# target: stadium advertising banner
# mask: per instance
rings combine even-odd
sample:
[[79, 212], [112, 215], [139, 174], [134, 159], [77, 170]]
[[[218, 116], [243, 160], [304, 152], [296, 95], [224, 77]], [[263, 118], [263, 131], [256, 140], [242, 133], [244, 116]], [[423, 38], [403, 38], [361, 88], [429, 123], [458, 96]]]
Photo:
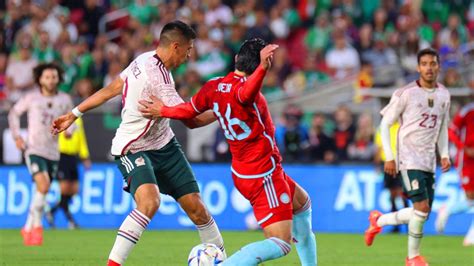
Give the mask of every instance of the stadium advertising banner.
[[[313, 210], [313, 229], [322, 232], [349, 232], [360, 233], [365, 230], [368, 222], [367, 217], [370, 210], [377, 209], [386, 212], [390, 211], [389, 193], [382, 188], [383, 176], [371, 166], [305, 166], [287, 165], [284, 170], [308, 191], [312, 198]], [[71, 210], [79, 225], [84, 228], [118, 228], [126, 216], [134, 206], [132, 199], [128, 193], [122, 191], [122, 177], [114, 164], [95, 164], [91, 169], [85, 172], [81, 169], [80, 192], [72, 201]], [[233, 188], [229, 165], [213, 164], [194, 164], [193, 168], [198, 179], [203, 199], [218, 223], [220, 228], [226, 230], [243, 230], [257, 227], [249, 203]], [[24, 224], [34, 186], [25, 166], [0, 166], [0, 228], [19, 228]], [[460, 188], [457, 174], [454, 170], [438, 177], [436, 183], [436, 198], [433, 207], [434, 211], [425, 227], [425, 233], [434, 234], [434, 223], [436, 212], [443, 204], [453, 202], [465, 196]], [[194, 229], [193, 224], [171, 197], [163, 196], [159, 211], [150, 224], [150, 229]], [[446, 229], [446, 234], [464, 234], [468, 228], [472, 219], [472, 214], [463, 214], [450, 217]], [[59, 186], [55, 181], [47, 198], [50, 206], [59, 200]], [[56, 226], [67, 227], [63, 213], [59, 210], [56, 216]]]

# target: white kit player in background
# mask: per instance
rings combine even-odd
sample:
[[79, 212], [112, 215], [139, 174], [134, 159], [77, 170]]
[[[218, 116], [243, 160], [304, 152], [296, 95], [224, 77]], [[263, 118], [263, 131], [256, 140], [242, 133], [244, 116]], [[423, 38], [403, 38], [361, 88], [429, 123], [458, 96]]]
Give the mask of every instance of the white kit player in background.
[[[52, 122], [55, 117], [66, 113], [72, 108], [73, 104], [69, 95], [62, 92], [58, 92], [58, 86], [62, 79], [62, 69], [56, 65], [51, 63], [37, 65], [33, 70], [35, 81], [39, 88], [27, 94], [16, 103], [11, 110], [8, 116], [9, 125], [18, 148], [25, 152], [25, 158], [30, 173], [36, 185], [36, 191], [32, 199], [26, 223], [21, 232], [24, 239], [24, 245], [42, 245], [43, 239], [42, 214], [46, 202], [46, 198], [52, 179], [56, 178], [58, 163], [60, 156], [58, 148], [58, 137], [48, 134]], [[20, 117], [25, 111], [28, 115], [28, 138], [26, 143], [20, 135]]]
[[[383, 148], [387, 158], [384, 167], [384, 171], [395, 178], [398, 171], [400, 171], [404, 191], [413, 203], [413, 208], [405, 208], [395, 212], [382, 215], [379, 211], [371, 211], [369, 218], [370, 224], [365, 235], [366, 244], [370, 246], [377, 234], [381, 231], [383, 226], [388, 225], [408, 224], [408, 256], [405, 264], [411, 266], [428, 265], [426, 261], [420, 254], [420, 245], [423, 234], [423, 227], [429, 215], [434, 195], [434, 175], [436, 168], [436, 145], [441, 158], [441, 167], [443, 172], [449, 171], [451, 165], [448, 152], [448, 133], [450, 98], [450, 93], [444, 86], [436, 81], [440, 69], [438, 52], [430, 48], [418, 52], [418, 70], [421, 78], [394, 92], [389, 103], [381, 112], [383, 118], [380, 126], [382, 136]], [[400, 124], [397, 142], [397, 157], [395, 160], [390, 147], [390, 126], [398, 120]]]

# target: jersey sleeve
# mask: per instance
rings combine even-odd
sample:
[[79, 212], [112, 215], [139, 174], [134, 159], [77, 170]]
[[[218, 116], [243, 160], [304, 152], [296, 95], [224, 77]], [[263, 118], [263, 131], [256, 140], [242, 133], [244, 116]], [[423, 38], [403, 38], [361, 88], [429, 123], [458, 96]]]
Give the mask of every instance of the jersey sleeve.
[[442, 123], [440, 128], [440, 132], [438, 138], [438, 144], [437, 142], [438, 148], [439, 153], [442, 159], [443, 158], [449, 158], [449, 148], [448, 137], [449, 113], [450, 103], [449, 100], [446, 106], [446, 110], [444, 114], [442, 119]]
[[121, 75], [119, 75], [122, 80], [125, 81], [129, 74], [131, 70], [133, 64], [135, 64], [135, 61], [133, 61], [119, 74]]
[[385, 119], [385, 120], [389, 125], [390, 126], [397, 121], [404, 110], [406, 106], [407, 100], [406, 101], [407, 94], [400, 90], [396, 90], [393, 94], [390, 101], [388, 105], [383, 108], [380, 113]]
[[20, 136], [20, 119], [21, 115], [27, 111], [29, 106], [30, 106], [30, 96], [28, 95], [24, 97], [23, 97], [13, 106], [8, 115], [9, 128], [10, 128], [13, 138], [15, 139]]
[[246, 82], [245, 81], [244, 85], [239, 88], [237, 92], [237, 97], [240, 103], [245, 104], [249, 103], [254, 101], [261, 89], [266, 72], [266, 70], [260, 65], [259, 65], [252, 75], [250, 75]]
[[211, 109], [210, 97], [209, 93], [212, 89], [214, 83], [210, 82], [208, 82], [203, 85], [203, 87], [191, 98], [190, 102], [192, 106], [197, 113], [201, 113], [209, 109]]

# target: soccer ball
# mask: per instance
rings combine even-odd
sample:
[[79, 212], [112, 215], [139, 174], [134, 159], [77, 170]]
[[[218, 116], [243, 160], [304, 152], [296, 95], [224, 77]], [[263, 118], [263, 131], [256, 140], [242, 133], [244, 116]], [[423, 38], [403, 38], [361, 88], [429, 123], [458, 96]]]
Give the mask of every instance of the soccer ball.
[[224, 256], [222, 251], [215, 245], [210, 243], [206, 243], [204, 244], [200, 244], [194, 247], [191, 251], [188, 257], [188, 266], [210, 266], [221, 265], [222, 261], [224, 260]]

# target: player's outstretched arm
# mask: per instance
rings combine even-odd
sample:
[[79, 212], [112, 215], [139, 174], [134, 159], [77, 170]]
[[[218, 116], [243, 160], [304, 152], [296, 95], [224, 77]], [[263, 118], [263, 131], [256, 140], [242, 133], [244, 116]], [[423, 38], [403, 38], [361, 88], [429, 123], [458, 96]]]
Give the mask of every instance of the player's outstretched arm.
[[121, 94], [124, 82], [120, 77], [115, 79], [112, 83], [98, 91], [91, 96], [86, 99], [82, 102], [74, 109], [75, 113], [71, 111], [64, 115], [59, 117], [53, 121], [51, 128], [51, 132], [55, 135], [65, 130], [74, 123], [75, 120], [84, 113], [91, 109], [95, 108], [100, 105], [112, 98], [116, 96]]
[[244, 104], [253, 102], [255, 98], [258, 94], [262, 86], [263, 80], [265, 76], [266, 72], [271, 66], [274, 51], [278, 48], [278, 45], [273, 44], [269, 44], [263, 48], [260, 52], [260, 64], [254, 72], [249, 77], [243, 86], [239, 89], [238, 94], [239, 101]]
[[200, 114], [194, 118], [193, 119], [183, 120], [182, 121], [187, 127], [192, 129], [195, 128], [202, 127], [212, 123], [215, 121], [216, 121], [216, 117], [214, 116], [213, 111], [209, 110], [205, 112]]
[[168, 106], [164, 105], [163, 101], [156, 97], [152, 95], [150, 97], [151, 101], [139, 100], [141, 107], [138, 108], [144, 117], [151, 119], [157, 119], [162, 117], [167, 118], [181, 120], [192, 119], [199, 115], [193, 108], [190, 102], [183, 103], [173, 106]]

